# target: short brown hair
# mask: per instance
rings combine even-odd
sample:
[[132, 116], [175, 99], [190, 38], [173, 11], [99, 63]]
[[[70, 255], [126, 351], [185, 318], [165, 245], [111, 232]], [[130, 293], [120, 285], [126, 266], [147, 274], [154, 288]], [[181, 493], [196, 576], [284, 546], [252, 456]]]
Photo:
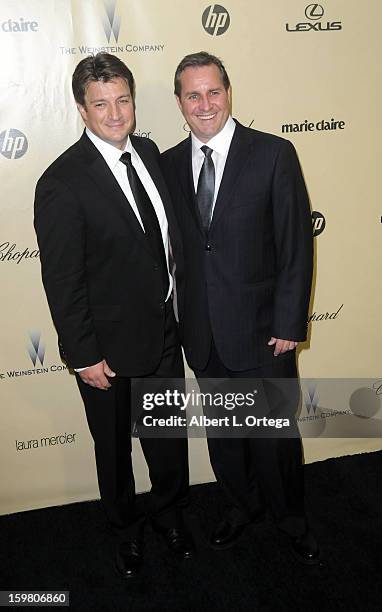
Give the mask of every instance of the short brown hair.
[[216, 65], [220, 72], [223, 84], [227, 91], [230, 86], [230, 81], [227, 73], [222, 61], [217, 57], [204, 51], [199, 52], [187, 55], [183, 58], [176, 69], [174, 81], [174, 94], [180, 98], [181, 90], [180, 74], [187, 68], [192, 67], [198, 67], [212, 65]]
[[86, 89], [90, 82], [102, 81], [107, 82], [116, 78], [123, 78], [128, 84], [133, 100], [135, 96], [135, 84], [133, 74], [129, 69], [120, 59], [113, 55], [106, 53], [96, 53], [98, 54], [89, 56], [80, 61], [73, 74], [72, 81], [72, 90], [76, 102], [84, 106]]

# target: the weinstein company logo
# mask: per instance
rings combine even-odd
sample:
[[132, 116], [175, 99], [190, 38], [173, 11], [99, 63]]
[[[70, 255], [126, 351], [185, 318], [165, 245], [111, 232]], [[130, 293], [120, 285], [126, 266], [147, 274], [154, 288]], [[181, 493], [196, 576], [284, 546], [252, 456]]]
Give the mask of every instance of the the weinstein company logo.
[[45, 344], [41, 340], [41, 333], [37, 331], [33, 331], [29, 333], [29, 341], [26, 346], [28, 354], [32, 362], [33, 366], [28, 369], [22, 369], [18, 370], [14, 369], [10, 369], [0, 373], [0, 381], [8, 379], [12, 379], [14, 380], [20, 377], [27, 377], [36, 375], [63, 372], [67, 370], [67, 366], [62, 363], [44, 364], [45, 360]]
[[27, 152], [28, 146], [28, 142], [26, 136], [20, 131], [16, 129], [12, 128], [5, 130], [0, 133], [0, 151], [3, 156], [9, 159], [17, 159], [23, 156]]
[[322, 5], [315, 3], [313, 3], [306, 6], [305, 11], [305, 15], [309, 22], [301, 22], [294, 25], [286, 24], [286, 29], [288, 32], [325, 31], [337, 31], [342, 29], [342, 23], [339, 21], [328, 21], [325, 23], [321, 20], [324, 15], [324, 9]]
[[[113, 54], [132, 53], [156, 53], [164, 51], [164, 43], [147, 40], [145, 32], [142, 32], [143, 40], [127, 41], [120, 40], [120, 35], [121, 23], [125, 18], [124, 10], [127, 3], [118, 2], [118, 0], [102, 0], [102, 11], [101, 20], [107, 44], [103, 38], [98, 46], [90, 46], [87, 44], [81, 44], [76, 47], [59, 46], [62, 55], [93, 55], [100, 52], [105, 52]], [[118, 7], [122, 10], [122, 18], [118, 11]]]
[[319, 398], [317, 390], [316, 385], [308, 385], [308, 386], [306, 394], [305, 404], [308, 415], [309, 415], [311, 411], [315, 414], [318, 406], [319, 400]]
[[103, 25], [106, 37], [108, 42], [110, 43], [111, 35], [113, 34], [116, 43], [118, 42], [121, 20], [120, 16], [116, 14], [116, 10], [117, 0], [103, 0], [103, 2], [106, 13], [103, 17]]
[[41, 341], [41, 336], [40, 332], [30, 332], [29, 336], [30, 342], [28, 346], [28, 352], [34, 366], [36, 366], [37, 359], [40, 363], [42, 367], [44, 363], [45, 351], [45, 345]]
[[230, 17], [228, 12], [222, 5], [214, 4], [207, 7], [204, 11], [202, 17], [202, 23], [204, 28], [207, 33], [213, 36], [217, 36], [221, 35], [226, 32], [230, 24]]

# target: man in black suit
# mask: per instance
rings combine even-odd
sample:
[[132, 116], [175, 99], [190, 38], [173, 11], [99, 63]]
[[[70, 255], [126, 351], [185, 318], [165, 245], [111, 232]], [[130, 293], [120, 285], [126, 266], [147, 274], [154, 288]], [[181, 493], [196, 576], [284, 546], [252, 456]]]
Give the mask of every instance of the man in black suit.
[[[297, 343], [306, 339], [307, 317], [312, 275], [312, 234], [309, 202], [297, 156], [291, 143], [281, 138], [244, 127], [230, 116], [231, 90], [229, 78], [221, 60], [207, 53], [201, 52], [186, 56], [180, 63], [175, 73], [175, 94], [178, 105], [192, 131], [190, 137], [162, 154], [162, 165], [181, 231], [184, 251], [184, 275], [177, 283], [181, 335], [187, 360], [204, 389], [206, 378], [268, 379], [264, 389], [271, 408], [294, 420], [299, 398], [295, 351]], [[301, 442], [296, 426], [291, 438], [235, 438], [209, 437], [208, 442], [211, 463], [217, 480], [226, 495], [228, 507], [223, 520], [212, 533], [211, 544], [216, 549], [229, 547], [249, 523], [258, 520], [267, 506], [282, 529], [289, 534], [293, 549], [300, 559], [308, 563], [316, 563], [319, 557], [318, 545], [306, 524], [304, 510]], [[279, 386], [269, 383], [269, 379], [290, 379], [289, 384]]]
[[[74, 70], [72, 85], [77, 106], [86, 127], [81, 139], [61, 155], [44, 173], [37, 183], [35, 205], [35, 225], [41, 256], [43, 282], [62, 353], [69, 366], [75, 369], [77, 382], [84, 404], [89, 427], [94, 440], [99, 488], [108, 519], [118, 538], [117, 566], [122, 576], [133, 577], [141, 567], [144, 514], [135, 502], [135, 489], [131, 455], [131, 427], [130, 378], [135, 377], [162, 378], [181, 378], [185, 375], [172, 302], [172, 280], [168, 269], [169, 234], [181, 268], [181, 245], [168, 193], [159, 168], [159, 151], [152, 141], [132, 135], [135, 125], [135, 86], [133, 76], [127, 66], [115, 56], [101, 53], [82, 60]], [[192, 555], [193, 543], [182, 521], [182, 508], [186, 503], [188, 491], [187, 439], [142, 438], [141, 444], [148, 466], [152, 485], [148, 510], [156, 530], [164, 536], [170, 549], [186, 558]]]

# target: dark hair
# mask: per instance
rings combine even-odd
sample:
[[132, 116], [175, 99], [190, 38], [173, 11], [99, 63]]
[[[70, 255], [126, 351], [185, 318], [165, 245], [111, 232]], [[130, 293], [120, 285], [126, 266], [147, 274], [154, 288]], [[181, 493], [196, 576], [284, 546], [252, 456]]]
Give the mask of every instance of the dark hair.
[[135, 85], [134, 78], [131, 71], [120, 59], [113, 55], [106, 53], [98, 53], [95, 55], [89, 56], [80, 61], [73, 74], [72, 81], [72, 90], [76, 102], [84, 106], [86, 89], [90, 82], [95, 82], [100, 81], [107, 82], [115, 78], [123, 78], [129, 86], [133, 100], [135, 96]]
[[223, 64], [221, 60], [215, 56], [204, 51], [187, 55], [181, 60], [176, 70], [174, 81], [174, 92], [176, 96], [180, 97], [181, 91], [180, 75], [186, 68], [193, 67], [199, 67], [203, 66], [216, 65], [220, 72], [223, 84], [226, 91], [230, 86], [230, 80]]

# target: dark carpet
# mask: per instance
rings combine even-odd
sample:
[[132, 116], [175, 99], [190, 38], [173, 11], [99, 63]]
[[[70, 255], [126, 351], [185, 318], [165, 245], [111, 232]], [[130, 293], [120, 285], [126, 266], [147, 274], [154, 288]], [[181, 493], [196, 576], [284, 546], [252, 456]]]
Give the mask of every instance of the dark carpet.
[[206, 536], [222, 511], [222, 500], [214, 483], [192, 487], [188, 520], [197, 541], [198, 553], [191, 561], [178, 561], [169, 555], [165, 546], [147, 525], [145, 536], [145, 561], [142, 575], [133, 582], [126, 583], [116, 575], [113, 564], [113, 546], [106, 527], [100, 502], [82, 503], [0, 517], [0, 590], [70, 590], [70, 610], [89, 611], [164, 611], [168, 612], [225, 611], [267, 611], [320, 612], [343, 611], [382, 612], [382, 451], [319, 462], [305, 466], [307, 507], [310, 522], [320, 542], [325, 562], [323, 567], [306, 567], [292, 557], [287, 537], [279, 532], [270, 519], [249, 528], [232, 549], [215, 552], [208, 547]]

